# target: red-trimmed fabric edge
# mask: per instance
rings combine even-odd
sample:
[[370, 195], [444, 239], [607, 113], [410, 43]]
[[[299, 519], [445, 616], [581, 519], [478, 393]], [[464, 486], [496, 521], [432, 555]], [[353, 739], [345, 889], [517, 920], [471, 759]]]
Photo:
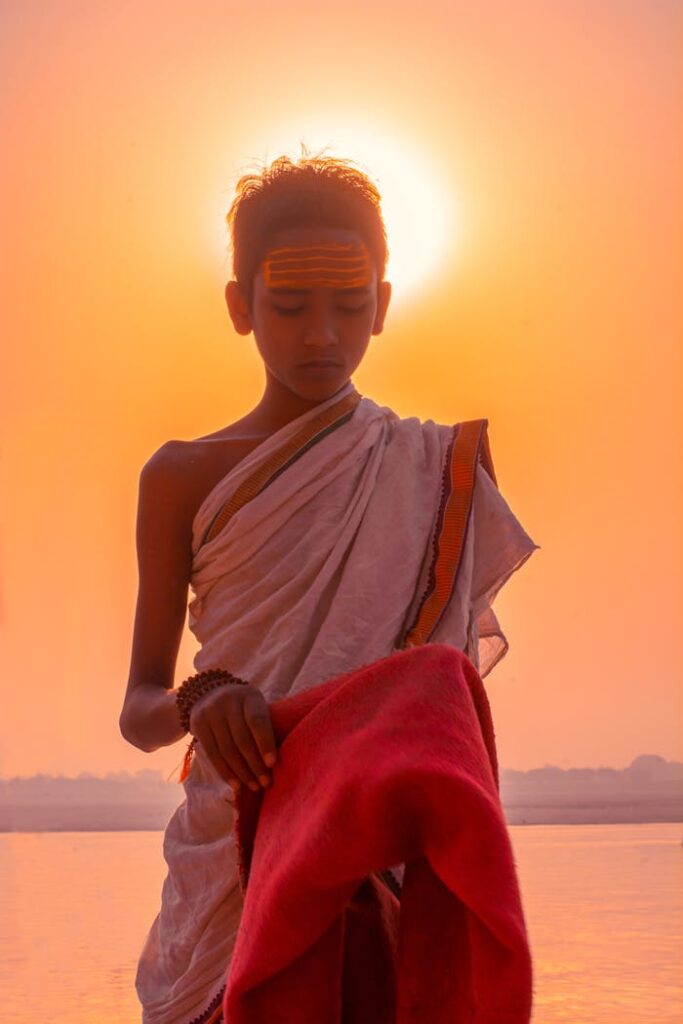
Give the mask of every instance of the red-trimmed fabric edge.
[[432, 558], [427, 583], [411, 625], [397, 646], [404, 649], [428, 642], [443, 614], [453, 591], [461, 562], [466, 532], [471, 515], [473, 494], [477, 466], [480, 460], [495, 484], [495, 478], [487, 434], [488, 420], [481, 419], [464, 422], [453, 427], [453, 435], [444, 460], [441, 496], [432, 539]]

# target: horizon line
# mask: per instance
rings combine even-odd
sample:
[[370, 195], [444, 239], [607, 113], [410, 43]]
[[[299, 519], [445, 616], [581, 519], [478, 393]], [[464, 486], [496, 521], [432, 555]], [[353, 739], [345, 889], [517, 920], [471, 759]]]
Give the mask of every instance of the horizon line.
[[[106, 780], [112, 776], [125, 775], [134, 778], [142, 773], [150, 773], [164, 778], [164, 771], [159, 768], [140, 768], [134, 771], [127, 769], [111, 769], [101, 775], [84, 768], [78, 775], [69, 775], [57, 774], [47, 771], [37, 771], [30, 775], [0, 775], [0, 782], [24, 779], [44, 778], [81, 780], [85, 778]], [[639, 760], [645, 758], [650, 758], [662, 761], [666, 764], [683, 766], [683, 760], [669, 759], [663, 755], [650, 753], [643, 753], [635, 756], [628, 764], [621, 768], [602, 764], [595, 766], [577, 766], [563, 767], [557, 764], [547, 763], [533, 768], [521, 769], [499, 766], [499, 772], [512, 771], [522, 773], [551, 769], [562, 771], [588, 771], [609, 770], [618, 772], [628, 770]], [[164, 781], [173, 781], [170, 777]], [[175, 768], [171, 774], [175, 773]]]

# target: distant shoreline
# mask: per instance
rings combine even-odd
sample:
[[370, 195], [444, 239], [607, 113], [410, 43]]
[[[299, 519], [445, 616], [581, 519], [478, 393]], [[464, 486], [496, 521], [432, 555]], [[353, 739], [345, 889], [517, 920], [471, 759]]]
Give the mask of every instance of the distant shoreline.
[[[101, 827], [78, 827], [66, 826], [39, 829], [37, 828], [8, 828], [0, 827], [0, 835], [95, 834], [111, 834], [131, 832], [153, 832], [163, 836], [164, 827], [139, 825], [128, 827], [105, 828]], [[524, 828], [528, 826], [566, 826], [571, 827], [587, 825], [603, 826], [622, 825], [675, 824], [683, 824], [683, 820], [679, 818], [674, 821], [667, 819], [591, 821], [533, 821], [527, 820], [515, 822], [507, 821], [507, 826], [514, 828]]]
[[[668, 762], [658, 755], [644, 754], [638, 756], [627, 768], [618, 770], [609, 768], [563, 769], [550, 765], [524, 772], [501, 769], [499, 793], [507, 825], [647, 824], [683, 822], [683, 762]], [[165, 829], [170, 818], [185, 797], [183, 787], [167, 782], [159, 772], [143, 770], [134, 775], [122, 772], [99, 777], [84, 773], [75, 778], [43, 775], [23, 778], [0, 779], [0, 833], [157, 831]]]
[[[97, 807], [90, 813], [83, 807], [74, 808], [42, 807], [5, 809], [0, 821], [0, 834], [69, 832], [84, 833], [103, 832], [164, 831], [171, 813], [156, 807], [123, 809], [117, 808], [116, 820], [112, 822], [112, 809]], [[593, 807], [531, 806], [504, 807], [507, 826], [546, 825], [594, 825], [683, 823], [683, 816], [679, 802], [673, 808], [667, 800], [660, 806], [653, 800], [652, 805], [645, 807], [634, 804]]]

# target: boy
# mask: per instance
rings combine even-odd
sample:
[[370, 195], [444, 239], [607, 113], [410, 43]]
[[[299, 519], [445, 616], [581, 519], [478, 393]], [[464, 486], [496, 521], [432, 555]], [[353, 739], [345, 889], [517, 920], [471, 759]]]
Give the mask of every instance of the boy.
[[[346, 161], [312, 156], [294, 163], [282, 156], [260, 174], [242, 177], [230, 212], [235, 278], [225, 287], [228, 312], [238, 334], [253, 334], [264, 364], [266, 384], [258, 405], [243, 419], [198, 440], [167, 442], [144, 466], [140, 480], [137, 540], [140, 580], [129, 681], [120, 721], [123, 736], [140, 749], [152, 751], [192, 733], [196, 756], [185, 783], [187, 799], [169, 822], [164, 843], [169, 868], [161, 905], [140, 960], [137, 982], [146, 1024], [221, 1021], [221, 996], [242, 909], [232, 830], [231, 795], [242, 783], [255, 791], [270, 784], [277, 754], [267, 704], [419, 642], [445, 642], [465, 651], [484, 676], [508, 648], [490, 605], [499, 587], [536, 549], [496, 489], [483, 426], [479, 431], [462, 551], [445, 584], [437, 551], [446, 551], [457, 527], [456, 428], [400, 417], [355, 392], [351, 379], [373, 336], [382, 332], [392, 289], [384, 279], [387, 251], [377, 189]], [[226, 678], [187, 681], [183, 705], [172, 686], [190, 584], [194, 590], [189, 623], [201, 645], [195, 668], [223, 672]]]

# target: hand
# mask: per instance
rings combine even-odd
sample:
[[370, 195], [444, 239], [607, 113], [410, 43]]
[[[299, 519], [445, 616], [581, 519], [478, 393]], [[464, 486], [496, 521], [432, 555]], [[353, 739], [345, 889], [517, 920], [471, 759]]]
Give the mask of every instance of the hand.
[[257, 792], [260, 785], [269, 785], [270, 779], [265, 760], [270, 754], [276, 761], [276, 747], [268, 705], [262, 693], [254, 686], [228, 683], [214, 689], [197, 700], [190, 713], [190, 731], [201, 744], [211, 762], [219, 773], [233, 788], [238, 789], [241, 781]]

